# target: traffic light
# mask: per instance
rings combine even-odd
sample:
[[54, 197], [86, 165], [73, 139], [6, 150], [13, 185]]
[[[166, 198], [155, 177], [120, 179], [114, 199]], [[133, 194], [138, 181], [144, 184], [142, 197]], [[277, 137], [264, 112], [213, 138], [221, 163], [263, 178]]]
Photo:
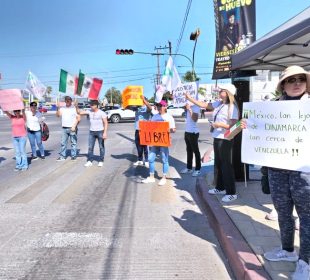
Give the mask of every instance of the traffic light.
[[134, 53], [135, 52], [131, 49], [117, 49], [116, 51], [116, 55], [133, 55]]

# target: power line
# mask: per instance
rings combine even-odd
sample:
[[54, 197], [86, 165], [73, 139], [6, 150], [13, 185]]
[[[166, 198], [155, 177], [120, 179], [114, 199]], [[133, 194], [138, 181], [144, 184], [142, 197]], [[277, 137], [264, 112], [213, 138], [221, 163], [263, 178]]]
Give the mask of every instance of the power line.
[[186, 25], [187, 19], [189, 12], [191, 6], [192, 0], [189, 0], [187, 6], [187, 7], [183, 21], [182, 25], [181, 30], [177, 44], [177, 46], [175, 52], [176, 53], [178, 53], [179, 49], [182, 39], [184, 31]]

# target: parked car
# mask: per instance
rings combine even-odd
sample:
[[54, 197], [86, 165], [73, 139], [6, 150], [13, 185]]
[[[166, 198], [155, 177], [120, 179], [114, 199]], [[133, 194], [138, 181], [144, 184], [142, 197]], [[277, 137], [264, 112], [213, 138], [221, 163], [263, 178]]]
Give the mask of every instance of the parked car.
[[42, 106], [43, 107], [39, 107], [38, 110], [40, 113], [45, 113], [49, 110], [47, 108]]
[[173, 116], [174, 117], [184, 117], [185, 115], [185, 109], [181, 107], [174, 107], [173, 105], [169, 105], [167, 108], [167, 113]]
[[106, 112], [108, 119], [108, 121], [110, 121], [113, 123], [118, 123], [123, 120], [134, 120], [135, 118], [135, 112], [131, 110], [127, 109], [120, 108], [116, 109], [108, 110]]
[[112, 105], [107, 105], [103, 107], [100, 107], [101, 110], [107, 112], [105, 111], [111, 110], [118, 109], [121, 107], [119, 105], [115, 105], [111, 106]]

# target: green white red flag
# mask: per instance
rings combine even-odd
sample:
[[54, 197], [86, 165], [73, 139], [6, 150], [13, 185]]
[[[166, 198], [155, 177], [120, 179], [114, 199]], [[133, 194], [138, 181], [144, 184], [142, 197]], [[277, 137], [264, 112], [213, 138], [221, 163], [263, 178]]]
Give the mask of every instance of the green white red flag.
[[78, 83], [77, 96], [78, 94], [81, 98], [82, 97], [94, 100], [98, 100], [98, 98], [103, 82], [103, 80], [96, 78], [87, 77], [86, 75], [80, 72], [79, 75]]
[[71, 95], [76, 94], [77, 90], [77, 84], [78, 82], [77, 77], [70, 74], [66, 71], [62, 69], [61, 68], [60, 77], [59, 88], [59, 92], [65, 93]]

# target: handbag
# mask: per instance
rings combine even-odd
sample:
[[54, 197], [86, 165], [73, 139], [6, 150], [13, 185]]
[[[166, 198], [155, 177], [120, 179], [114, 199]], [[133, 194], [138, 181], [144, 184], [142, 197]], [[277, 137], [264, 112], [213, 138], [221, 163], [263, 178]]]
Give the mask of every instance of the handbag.
[[49, 137], [49, 129], [46, 123], [44, 122], [42, 122], [41, 125], [41, 137], [42, 141], [47, 141]]

